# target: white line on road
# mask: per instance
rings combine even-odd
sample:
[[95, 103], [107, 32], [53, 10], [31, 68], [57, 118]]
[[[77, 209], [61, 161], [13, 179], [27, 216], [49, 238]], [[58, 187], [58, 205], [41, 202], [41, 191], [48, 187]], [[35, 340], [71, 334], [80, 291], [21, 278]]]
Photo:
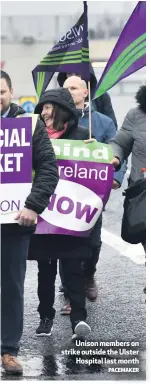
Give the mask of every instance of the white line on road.
[[132, 260], [134, 263], [139, 264], [144, 264], [145, 262], [145, 254], [142, 245], [140, 244], [132, 245], [134, 244], [129, 244], [123, 241], [122, 238], [112, 233], [107, 231], [106, 229], [102, 228], [101, 234], [101, 238], [104, 243], [111, 247], [115, 249], [119, 252], [121, 256], [125, 256]]

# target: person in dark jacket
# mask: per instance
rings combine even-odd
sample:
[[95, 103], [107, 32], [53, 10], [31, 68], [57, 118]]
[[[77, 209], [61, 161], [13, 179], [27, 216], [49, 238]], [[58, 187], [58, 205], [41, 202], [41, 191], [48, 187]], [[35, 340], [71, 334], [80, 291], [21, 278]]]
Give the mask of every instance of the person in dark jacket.
[[[29, 243], [31, 234], [35, 231], [35, 223], [38, 214], [42, 213], [48, 205], [50, 196], [53, 194], [59, 180], [58, 170], [55, 155], [43, 122], [38, 120], [33, 136], [32, 150], [33, 162], [33, 168], [35, 175], [29, 196], [27, 196], [24, 207], [16, 216], [16, 223], [12, 224], [1, 224], [1, 284], [2, 288], [1, 307], [1, 333], [2, 345], [1, 349], [2, 359], [2, 365], [6, 372], [10, 374], [22, 374], [23, 368], [17, 359], [23, 328], [23, 306], [24, 284]], [[11, 102], [13, 91], [10, 76], [5, 72], [1, 70], [1, 118], [26, 117], [24, 109]]]
[[141, 169], [146, 167], [146, 86], [142, 86], [138, 91], [136, 95], [136, 100], [138, 104], [135, 108], [131, 108], [127, 114], [125, 118], [121, 128], [117, 133], [114, 139], [112, 140], [111, 145], [113, 150], [114, 158], [112, 161], [113, 165], [120, 167], [123, 161], [123, 160], [128, 158], [131, 153], [132, 155], [132, 163], [129, 182], [130, 187], [134, 182], [140, 179], [143, 175], [142, 174]]
[[[141, 86], [136, 94], [136, 100], [138, 105], [135, 108], [131, 108], [128, 112], [120, 129], [111, 143], [113, 151], [114, 157], [111, 163], [114, 165], [115, 169], [119, 169], [124, 159], [128, 159], [129, 155], [132, 154], [132, 158], [130, 175], [129, 180], [129, 186], [132, 186], [135, 182], [144, 177], [142, 170], [146, 168], [146, 85]], [[146, 253], [146, 238], [144, 237], [143, 246]]]
[[[92, 105], [95, 110], [111, 118], [115, 125], [115, 126], [117, 130], [117, 121], [114, 110], [112, 104], [111, 99], [108, 93], [106, 92], [101, 96], [97, 98], [98, 99], [92, 101]], [[97, 81], [91, 62], [90, 65], [90, 81], [91, 95], [91, 99], [93, 99], [93, 98], [97, 83]], [[60, 87], [63, 87], [63, 85], [66, 79], [70, 76], [75, 75], [80, 77], [78, 74], [74, 73], [59, 73], [57, 79], [58, 82]]]
[[[31, 239], [29, 251], [29, 259], [33, 259], [38, 261], [38, 292], [39, 302], [38, 311], [40, 315], [40, 324], [36, 331], [36, 335], [51, 335], [55, 313], [55, 309], [53, 308], [55, 291], [55, 282], [57, 271], [57, 259], [62, 260], [63, 273], [65, 278], [68, 296], [70, 300], [71, 308], [70, 320], [72, 325], [73, 337], [83, 337], [90, 332], [90, 328], [86, 321], [87, 313], [85, 307], [85, 301], [84, 282], [81, 265], [82, 261], [91, 257], [91, 240], [90, 236], [86, 238], [63, 235], [51, 234], [42, 234], [40, 235], [33, 235]], [[35, 113], [39, 113], [45, 122], [47, 131], [50, 138], [61, 139], [82, 140], [86, 140], [90, 137], [88, 130], [78, 126], [78, 116], [74, 102], [70, 93], [67, 89], [58, 89], [46, 91], [40, 99], [38, 104], [35, 109]]]
[[[93, 134], [97, 141], [100, 141], [108, 143], [110, 139], [114, 138], [117, 127], [117, 122], [114, 111], [112, 106], [111, 99], [108, 93], [106, 93], [95, 100], [93, 100], [91, 104], [92, 112], [91, 117], [92, 115], [92, 124]], [[114, 189], [119, 188], [122, 183], [127, 167], [126, 168], [126, 163], [124, 163], [121, 170], [115, 174], [114, 183]], [[97, 80], [91, 62], [90, 65], [90, 79], [91, 95], [91, 99], [93, 98], [95, 89], [97, 84]], [[83, 106], [81, 116], [79, 112], [79, 122], [83, 127], [88, 127], [89, 106], [85, 110]], [[90, 289], [87, 290], [87, 297], [91, 298], [91, 300], [95, 300], [97, 296], [97, 287], [92, 277], [89, 285]], [[82, 77], [78, 74], [72, 73], [59, 73], [57, 79], [60, 87], [64, 86], [65, 81], [71, 76]], [[61, 284], [59, 288], [59, 291], [64, 293], [65, 298], [67, 298], [66, 290], [62, 271], [61, 262], [59, 266], [61, 280]], [[67, 303], [61, 311], [62, 314], [66, 314], [70, 313], [70, 305]], [[88, 93], [87, 94], [84, 101], [88, 100], [87, 99]], [[101, 246], [99, 246], [97, 256], [99, 251], [100, 247]], [[93, 271], [91, 275], [94, 275]]]
[[[96, 265], [98, 261], [102, 242], [101, 243], [101, 238], [102, 214], [91, 234], [93, 240], [92, 253], [92, 258], [88, 260], [83, 263], [83, 270], [86, 283], [85, 285], [86, 295], [89, 300], [94, 301], [97, 297], [98, 292], [97, 287], [94, 276], [96, 271]], [[88, 129], [89, 125], [89, 107], [84, 108], [84, 103], [88, 93], [86, 82], [79, 77], [75, 76], [71, 76], [65, 81], [63, 86], [70, 91], [76, 106], [79, 118], [79, 124], [85, 128], [82, 129]], [[108, 117], [96, 111], [92, 107], [91, 116], [92, 130], [92, 134], [96, 139], [97, 141], [102, 142], [107, 144], [115, 137], [116, 133], [115, 125], [112, 120]], [[113, 185], [112, 189], [116, 189], [121, 186], [126, 170], [126, 164], [124, 164], [119, 172], [115, 172], [114, 176]], [[62, 283], [65, 293], [65, 297], [67, 298], [66, 288], [65, 285], [65, 280], [62, 271], [61, 262], [60, 265], [60, 274]], [[70, 307], [67, 299], [67, 303], [61, 310], [61, 314], [70, 314]]]

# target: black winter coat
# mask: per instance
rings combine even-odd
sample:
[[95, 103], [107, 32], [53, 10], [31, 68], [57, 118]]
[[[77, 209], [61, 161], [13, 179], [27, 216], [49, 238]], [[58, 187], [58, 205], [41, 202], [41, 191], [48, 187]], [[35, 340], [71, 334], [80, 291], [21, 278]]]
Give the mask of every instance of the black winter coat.
[[[69, 258], [79, 258], [83, 260], [92, 256], [92, 247], [91, 245], [93, 241], [91, 235], [87, 238], [75, 237], [68, 235], [60, 235], [43, 234], [39, 235], [33, 235], [31, 238], [29, 250], [29, 259], [38, 261], [52, 259], [50, 260]], [[74, 119], [71, 119], [68, 124], [68, 128], [66, 132], [60, 139], [81, 140], [85, 140], [89, 138], [89, 133], [87, 129], [83, 129], [83, 127], [78, 126]]]
[[[33, 136], [32, 147], [32, 165], [35, 175], [32, 186], [31, 191], [25, 202], [25, 207], [34, 211], [38, 214], [42, 213], [49, 203], [49, 197], [53, 194], [56, 187], [59, 179], [58, 170], [55, 154], [51, 143], [46, 132], [44, 123], [42, 121], [38, 120]], [[3, 224], [1, 230], [2, 228], [2, 235], [7, 233], [16, 234], [20, 234], [33, 233], [35, 230], [35, 226], [25, 227], [27, 226], [20, 226], [17, 224]], [[25, 111], [24, 109], [13, 103], [10, 106], [10, 111], [8, 117], [16, 117], [19, 115], [23, 115], [24, 118]]]
[[93, 100], [93, 104], [97, 111], [111, 118], [113, 121], [115, 125], [115, 126], [117, 130], [117, 122], [114, 110], [112, 104], [110, 96], [107, 92], [105, 93], [99, 97], [97, 99]]

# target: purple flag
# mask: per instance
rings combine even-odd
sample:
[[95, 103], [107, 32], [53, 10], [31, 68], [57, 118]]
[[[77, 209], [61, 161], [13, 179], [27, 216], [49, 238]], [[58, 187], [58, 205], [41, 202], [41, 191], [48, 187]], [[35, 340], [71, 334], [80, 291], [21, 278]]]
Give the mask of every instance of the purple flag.
[[138, 70], [146, 65], [146, 1], [139, 1], [137, 5], [125, 26], [117, 42], [109, 60], [97, 85], [94, 98], [95, 99], [104, 94], [107, 90], [111, 88], [120, 81]]
[[44, 92], [53, 76], [55, 72], [63, 72], [76, 73], [80, 74], [82, 79], [88, 81], [90, 76], [89, 71], [89, 52], [88, 31], [87, 8], [87, 3], [88, 2], [84, 1], [84, 11], [80, 18], [77, 22], [59, 41], [45, 57], [41, 60], [40, 64], [35, 67], [32, 72], [33, 79], [36, 91], [39, 97]]

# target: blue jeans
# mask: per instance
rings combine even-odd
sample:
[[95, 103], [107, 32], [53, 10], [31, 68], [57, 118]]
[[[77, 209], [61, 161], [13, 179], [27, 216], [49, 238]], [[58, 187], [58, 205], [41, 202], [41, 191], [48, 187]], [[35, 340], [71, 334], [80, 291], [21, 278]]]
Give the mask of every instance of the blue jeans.
[[1, 286], [2, 290], [1, 303], [1, 339], [2, 341], [1, 354], [8, 353], [12, 355], [17, 356], [19, 350], [20, 342], [21, 337], [23, 332], [23, 320], [24, 298], [24, 284], [26, 268], [26, 262], [28, 255], [28, 249], [29, 245], [30, 235], [23, 235], [15, 234], [17, 235], [5, 234], [2, 233], [1, 242]]

